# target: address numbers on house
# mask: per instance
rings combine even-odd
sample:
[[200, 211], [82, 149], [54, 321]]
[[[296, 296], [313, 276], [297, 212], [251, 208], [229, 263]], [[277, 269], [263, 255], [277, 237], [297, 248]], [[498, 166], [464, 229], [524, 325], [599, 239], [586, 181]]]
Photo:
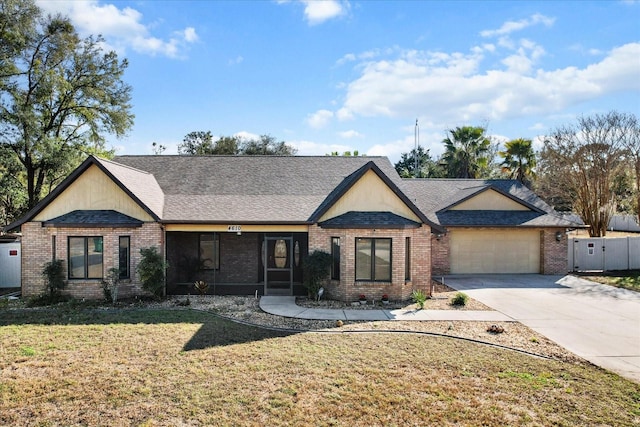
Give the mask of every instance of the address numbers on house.
[[241, 232], [241, 225], [229, 225], [228, 228], [228, 232]]

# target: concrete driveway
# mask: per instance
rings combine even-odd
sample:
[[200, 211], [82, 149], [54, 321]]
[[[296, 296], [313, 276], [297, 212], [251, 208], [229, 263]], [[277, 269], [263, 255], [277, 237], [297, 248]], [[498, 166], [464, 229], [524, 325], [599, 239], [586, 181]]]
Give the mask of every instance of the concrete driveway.
[[490, 307], [507, 315], [549, 338], [565, 348], [597, 365], [640, 383], [640, 293], [598, 284], [572, 276], [518, 275], [474, 275], [470, 276], [448, 276], [444, 278], [447, 285], [466, 294]]

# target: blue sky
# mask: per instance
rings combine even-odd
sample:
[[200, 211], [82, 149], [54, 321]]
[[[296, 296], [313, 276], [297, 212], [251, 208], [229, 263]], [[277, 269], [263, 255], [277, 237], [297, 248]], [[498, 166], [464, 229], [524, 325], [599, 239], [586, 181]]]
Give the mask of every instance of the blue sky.
[[103, 34], [108, 47], [130, 62], [124, 78], [133, 88], [134, 127], [125, 139], [108, 139], [120, 154], [150, 154], [152, 141], [167, 146], [166, 154], [177, 153], [177, 146], [190, 131], [209, 130], [215, 135], [255, 136], [267, 133], [296, 147], [300, 155], [321, 155], [334, 151], [357, 151], [371, 155], [388, 155], [393, 162], [413, 148], [416, 118], [419, 124], [419, 142], [436, 157], [444, 151], [441, 143], [447, 129], [465, 125], [483, 125], [497, 141], [529, 137], [539, 146], [541, 137], [554, 127], [572, 122], [577, 116], [616, 110], [640, 115], [640, 1], [512, 1], [242, 1], [114, 1], [74, 0], [70, 1], [37, 1], [45, 11], [68, 14], [82, 35]]

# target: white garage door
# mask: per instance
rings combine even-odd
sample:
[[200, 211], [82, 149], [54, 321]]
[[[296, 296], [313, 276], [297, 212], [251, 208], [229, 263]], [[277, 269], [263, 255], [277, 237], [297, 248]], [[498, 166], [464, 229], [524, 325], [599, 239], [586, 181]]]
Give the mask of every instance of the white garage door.
[[538, 230], [491, 229], [493, 230], [452, 230], [450, 236], [451, 250], [450, 254], [451, 260], [451, 274], [491, 273], [540, 273], [540, 238]]

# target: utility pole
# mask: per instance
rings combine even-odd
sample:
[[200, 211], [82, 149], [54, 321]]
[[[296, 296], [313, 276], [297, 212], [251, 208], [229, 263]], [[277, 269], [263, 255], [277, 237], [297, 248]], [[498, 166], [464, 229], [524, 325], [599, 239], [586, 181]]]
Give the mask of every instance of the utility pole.
[[414, 178], [417, 178], [419, 174], [418, 167], [419, 163], [418, 159], [419, 137], [419, 130], [418, 119], [416, 119], [415, 127], [414, 132]]

